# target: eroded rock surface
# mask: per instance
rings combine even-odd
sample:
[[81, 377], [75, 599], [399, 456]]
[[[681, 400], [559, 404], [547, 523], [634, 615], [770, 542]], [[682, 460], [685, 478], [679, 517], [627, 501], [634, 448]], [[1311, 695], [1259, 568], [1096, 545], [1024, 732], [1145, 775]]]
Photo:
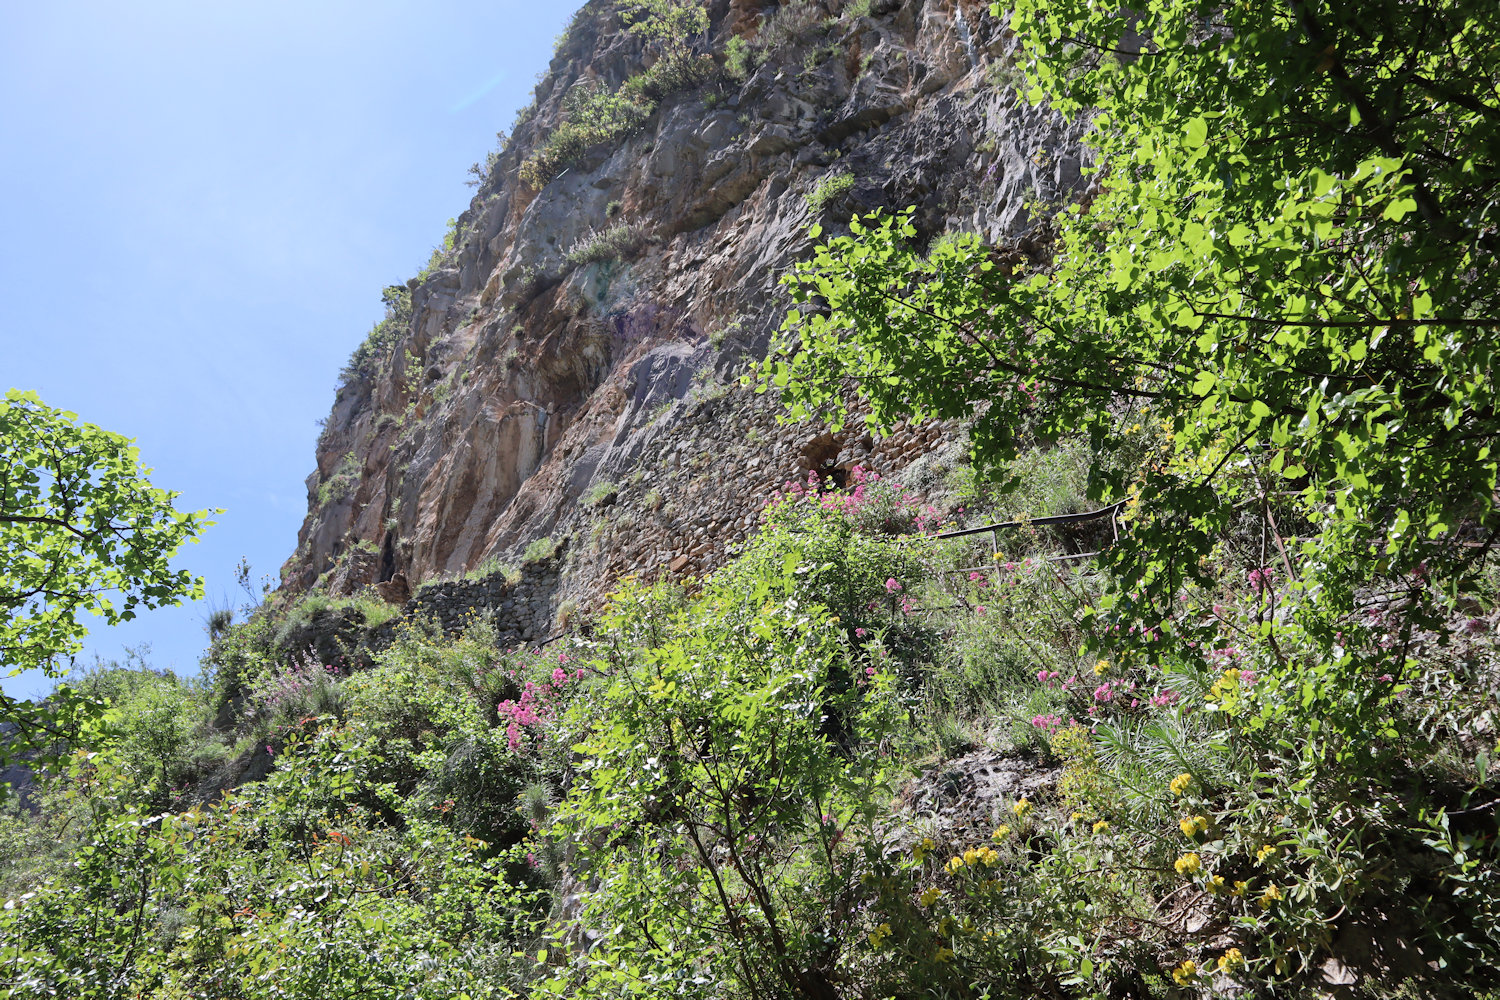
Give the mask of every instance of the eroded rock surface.
[[[828, 231], [855, 212], [913, 206], [923, 239], [968, 230], [998, 243], [1016, 239], [1082, 186], [1081, 126], [1021, 102], [1010, 85], [1013, 40], [985, 3], [968, 0], [878, 0], [867, 17], [840, 15], [837, 2], [794, 5], [776, 15], [800, 26], [740, 83], [724, 77], [666, 99], [642, 129], [620, 143], [595, 147], [538, 191], [520, 181], [520, 166], [557, 123], [568, 89], [581, 84], [616, 87], [644, 64], [640, 39], [622, 32], [611, 2], [595, 0], [581, 11], [537, 91], [536, 113], [519, 128], [459, 223], [459, 242], [447, 265], [410, 284], [413, 319], [376, 373], [342, 386], [321, 439], [298, 549], [283, 569], [284, 587], [300, 591], [320, 583], [341, 594], [375, 583], [394, 598], [422, 585], [512, 563], [538, 538], [565, 540], [550, 594], [528, 594], [524, 638], [537, 638], [560, 612], [594, 602], [621, 574], [702, 573], [716, 566], [752, 530], [769, 493], [813, 464], [862, 462], [895, 473], [955, 430], [950, 427], [912, 427], [883, 442], [850, 430], [829, 441], [820, 427], [777, 423], [775, 403], [735, 384], [748, 362], [763, 355], [788, 306], [777, 277], [811, 249], [809, 194], [831, 175], [849, 174], [855, 183], [819, 213]], [[776, 5], [717, 0], [702, 49], [720, 58], [732, 34], [757, 35]], [[565, 255], [580, 239], [620, 223], [637, 227], [644, 242], [620, 258], [576, 266]], [[324, 485], [341, 474], [354, 485], [336, 490]]]

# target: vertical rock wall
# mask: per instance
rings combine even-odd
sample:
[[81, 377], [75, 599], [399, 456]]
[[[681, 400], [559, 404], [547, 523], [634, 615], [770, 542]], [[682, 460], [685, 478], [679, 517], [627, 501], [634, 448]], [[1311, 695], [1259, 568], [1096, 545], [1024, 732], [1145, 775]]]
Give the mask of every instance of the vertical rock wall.
[[[381, 582], [389, 592], [520, 562], [528, 545], [545, 536], [563, 544], [546, 587], [528, 586], [525, 638], [536, 638], [561, 609], [590, 604], [622, 574], [701, 573], [715, 567], [752, 528], [770, 491], [809, 468], [861, 462], [895, 473], [956, 428], [908, 428], [887, 442], [777, 421], [775, 405], [736, 385], [748, 361], [763, 355], [788, 306], [776, 282], [789, 264], [809, 252], [810, 194], [838, 174], [854, 181], [817, 214], [828, 231], [855, 212], [914, 206], [923, 238], [967, 230], [999, 243], [1014, 240], [1081, 188], [1080, 126], [1023, 103], [1011, 88], [1013, 39], [983, 3], [966, 0], [876, 0], [858, 17], [839, 0], [785, 4], [716, 0], [700, 50], [720, 59], [732, 35], [749, 37], [760, 61], [742, 82], [723, 76], [665, 99], [642, 129], [620, 142], [595, 146], [538, 191], [519, 180], [520, 166], [558, 123], [570, 87], [617, 86], [652, 58], [638, 37], [622, 31], [611, 1], [594, 0], [582, 9], [537, 89], [536, 112], [519, 127], [460, 222], [456, 250], [434, 271], [411, 283], [412, 319], [374, 372], [339, 389], [309, 481], [309, 513], [282, 581], [292, 591], [323, 585], [340, 594]], [[631, 225], [640, 238], [616, 258], [570, 264], [567, 251], [594, 232]], [[481, 604], [501, 606], [505, 597], [485, 591]]]

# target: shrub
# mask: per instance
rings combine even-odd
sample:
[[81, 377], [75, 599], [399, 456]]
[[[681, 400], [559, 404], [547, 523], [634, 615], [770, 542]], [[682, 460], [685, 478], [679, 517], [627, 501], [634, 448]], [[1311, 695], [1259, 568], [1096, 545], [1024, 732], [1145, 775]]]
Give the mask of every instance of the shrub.
[[844, 197], [856, 185], [853, 174], [837, 173], [824, 176], [805, 197], [805, 201], [810, 211], [815, 215], [821, 214], [825, 209]]
[[498, 576], [502, 577], [508, 584], [513, 585], [521, 579], [521, 572], [520, 568], [495, 556], [486, 559], [479, 565], [465, 574], [464, 580], [480, 580]]
[[717, 66], [712, 57], [706, 54], [696, 55], [686, 54], [679, 56], [663, 56], [647, 70], [628, 79], [621, 89], [621, 93], [631, 97], [644, 105], [654, 106], [673, 94], [698, 87], [717, 73]]
[[523, 562], [528, 564], [546, 561], [553, 558], [561, 546], [559, 542], [554, 541], [551, 537], [543, 537], [534, 540], [528, 544], [523, 553], [522, 558]]
[[617, 484], [609, 481], [600, 481], [591, 485], [585, 492], [581, 498], [581, 502], [588, 507], [599, 507], [614, 501], [618, 497], [620, 488]]
[[581, 237], [565, 254], [566, 261], [577, 266], [584, 266], [593, 263], [620, 259], [631, 254], [646, 242], [646, 235], [642, 228], [634, 224], [620, 223], [606, 230], [590, 232]]
[[358, 484], [361, 464], [352, 451], [343, 457], [333, 473], [319, 484], [317, 494], [318, 506], [323, 507], [344, 498], [354, 491]]
[[597, 144], [617, 141], [637, 131], [654, 111], [654, 105], [627, 94], [610, 92], [585, 84], [574, 86], [565, 99], [562, 121], [548, 136], [540, 149], [527, 158], [520, 168], [520, 178], [535, 190], [543, 187], [591, 147]]
[[724, 64], [726, 74], [734, 81], [743, 82], [750, 75], [752, 49], [750, 44], [743, 36], [735, 35], [729, 39], [726, 45]]
[[409, 290], [403, 285], [392, 285], [383, 290], [382, 299], [386, 311], [382, 320], [375, 324], [340, 372], [339, 381], [340, 388], [356, 382], [369, 382], [382, 371], [385, 360], [389, 357], [395, 345], [407, 331], [411, 320], [411, 303]]

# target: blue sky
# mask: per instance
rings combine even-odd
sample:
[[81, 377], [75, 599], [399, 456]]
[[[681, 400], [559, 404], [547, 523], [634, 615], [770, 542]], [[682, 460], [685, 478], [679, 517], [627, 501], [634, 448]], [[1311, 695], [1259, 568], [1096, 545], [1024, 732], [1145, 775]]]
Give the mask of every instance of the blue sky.
[[[575, 5], [459, 0], [50, 0], [0, 3], [0, 386], [37, 390], [46, 402], [137, 440], [155, 485], [181, 492], [185, 509], [225, 508], [199, 544], [185, 549], [178, 563], [205, 576], [212, 605], [242, 604], [233, 569], [246, 556], [256, 576], [275, 575], [296, 544], [319, 419], [328, 412], [338, 369], [381, 313], [380, 288], [415, 274], [472, 193], [464, 184], [468, 164], [482, 159], [530, 93]], [[193, 673], [203, 647], [206, 604], [149, 613], [124, 628], [95, 628], [85, 655], [120, 659], [125, 645], [151, 644], [153, 665]], [[6, 692], [29, 694], [49, 685], [33, 678], [6, 681]]]

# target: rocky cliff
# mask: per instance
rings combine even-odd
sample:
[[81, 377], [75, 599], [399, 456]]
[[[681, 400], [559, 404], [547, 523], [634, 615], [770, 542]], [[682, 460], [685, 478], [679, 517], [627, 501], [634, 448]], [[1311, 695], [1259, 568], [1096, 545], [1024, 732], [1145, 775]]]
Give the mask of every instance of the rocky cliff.
[[[833, 231], [854, 212], [915, 206], [922, 239], [969, 230], [998, 243], [1015, 240], [1080, 187], [1079, 128], [1017, 98], [1010, 35], [981, 0], [803, 0], [780, 5], [721, 0], [707, 4], [707, 30], [673, 41], [675, 54], [624, 26], [614, 0], [591, 0], [577, 15], [513, 133], [492, 162], [446, 248], [421, 277], [387, 293], [393, 312], [347, 370], [318, 446], [317, 470], [308, 480], [309, 512], [282, 580], [293, 593], [320, 585], [339, 595], [373, 584], [397, 602], [420, 584], [453, 580], [447, 606], [475, 600], [502, 608], [517, 636], [536, 639], [577, 606], [587, 606], [622, 573], [702, 573], [751, 529], [768, 494], [789, 478], [858, 461], [897, 473], [954, 428], [914, 427], [879, 442], [854, 429], [835, 438], [816, 426], [778, 424], [776, 405], [736, 384], [749, 361], [763, 355], [788, 306], [776, 281], [786, 266], [810, 250], [807, 226], [816, 219]], [[686, 50], [693, 71], [631, 112], [641, 120], [591, 134], [558, 171], [538, 171], [565, 126], [589, 126], [590, 96], [641, 91], [640, 75]], [[551, 564], [548, 573], [517, 572], [527, 562]]]

